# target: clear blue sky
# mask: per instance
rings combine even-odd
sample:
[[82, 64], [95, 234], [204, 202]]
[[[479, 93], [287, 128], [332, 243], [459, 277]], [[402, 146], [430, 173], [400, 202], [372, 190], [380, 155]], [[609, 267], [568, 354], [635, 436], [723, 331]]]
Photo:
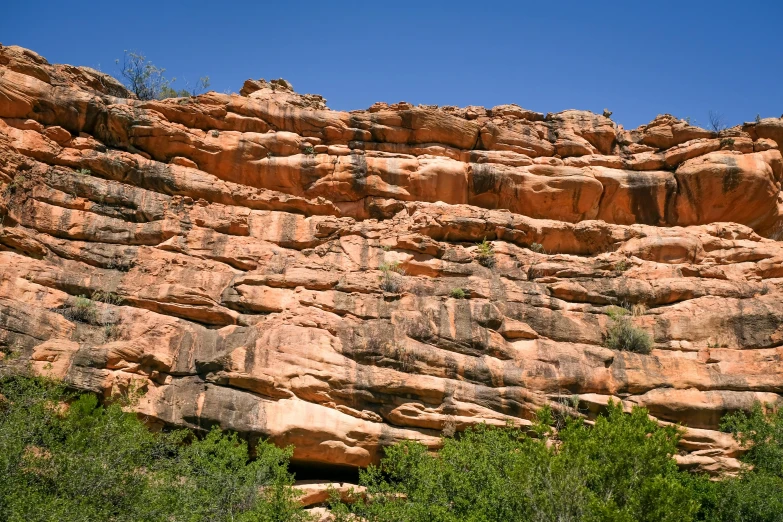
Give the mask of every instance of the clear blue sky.
[[687, 1], [523, 1], [377, 2], [297, 1], [211, 2], [103, 2], [9, 0], [0, 19], [0, 42], [32, 48], [52, 62], [92, 66], [117, 75], [115, 62], [126, 48], [141, 51], [179, 81], [209, 74], [215, 91], [238, 91], [246, 78], [286, 78], [298, 92], [322, 94], [332, 109], [363, 109], [377, 101], [466, 106], [514, 103], [539, 112], [554, 112], [570, 108], [614, 111], [613, 119], [629, 128], [649, 121], [657, 114], [667, 112], [706, 124], [708, 110], [720, 111], [729, 124], [783, 114], [783, 1]]

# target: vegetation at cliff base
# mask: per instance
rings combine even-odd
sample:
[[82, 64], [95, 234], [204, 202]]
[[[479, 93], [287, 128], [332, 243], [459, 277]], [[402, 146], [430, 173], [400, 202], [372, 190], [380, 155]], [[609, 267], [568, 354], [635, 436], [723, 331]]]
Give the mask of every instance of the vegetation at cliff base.
[[[679, 470], [673, 458], [680, 434], [675, 426], [659, 427], [642, 407], [625, 414], [620, 406], [610, 404], [605, 414], [598, 417], [592, 427], [577, 419], [566, 419], [564, 427], [556, 434], [548, 426], [554, 422], [552, 410], [541, 411], [538, 423], [530, 429], [475, 427], [454, 438], [447, 438], [438, 454], [429, 453], [423, 445], [409, 441], [392, 447], [378, 466], [372, 466], [361, 474], [361, 484], [367, 487], [366, 495], [355, 495], [352, 503], [334, 502], [332, 508], [339, 522], [355, 520], [355, 515], [373, 522], [503, 522], [507, 521], [564, 522], [689, 522], [783, 522], [783, 485], [781, 471], [783, 460], [783, 415], [765, 415], [760, 406], [749, 415], [738, 413], [727, 418], [725, 427], [738, 432], [751, 449], [746, 460], [756, 468], [746, 468], [738, 477], [714, 481], [705, 476]], [[545, 442], [554, 437], [555, 445]]]
[[236, 436], [214, 429], [201, 438], [194, 438], [189, 432], [153, 433], [132, 414], [124, 412], [118, 403], [101, 407], [93, 394], [71, 395], [60, 385], [45, 380], [14, 378], [0, 380], [0, 520], [8, 522], [106, 522], [285, 521], [305, 520], [305, 513], [297, 504], [287, 466], [291, 452], [261, 441], [256, 447], [254, 458], [250, 458], [247, 444]]
[[[526, 428], [478, 426], [445, 438], [438, 454], [413, 441], [404, 442], [388, 447], [380, 464], [360, 472], [360, 483], [368, 489], [344, 502], [335, 497], [330, 506], [336, 522], [505, 522], [509, 521], [558, 522], [783, 522], [783, 415], [757, 405], [751, 412], [728, 415], [721, 425], [748, 450], [743, 458], [748, 465], [738, 476], [717, 481], [679, 469], [673, 458], [681, 432], [674, 426], [660, 427], [642, 407], [625, 413], [620, 405], [610, 403], [592, 424], [545, 407], [534, 424]], [[214, 429], [198, 437], [187, 431], [153, 433], [133, 414], [124, 412], [119, 402], [100, 405], [94, 394], [70, 394], [60, 383], [16, 376], [0, 380], [0, 520], [11, 522], [166, 521], [302, 522], [311, 518], [299, 504], [287, 466], [292, 452], [261, 441], [252, 451], [238, 436]]]

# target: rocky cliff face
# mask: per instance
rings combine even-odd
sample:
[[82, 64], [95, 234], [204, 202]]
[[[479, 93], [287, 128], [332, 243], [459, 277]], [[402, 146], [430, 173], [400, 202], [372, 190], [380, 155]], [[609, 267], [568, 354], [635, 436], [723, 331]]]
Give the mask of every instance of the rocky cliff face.
[[[758, 401], [777, 402], [783, 389], [783, 261], [781, 188], [783, 119], [766, 119], [716, 134], [667, 115], [629, 132], [603, 116], [577, 110], [543, 115], [510, 104], [489, 109], [377, 104], [365, 111], [340, 112], [327, 109], [319, 96], [295, 94], [286, 82], [247, 81], [239, 96], [211, 93], [193, 98], [138, 102], [113, 78], [87, 68], [48, 64], [42, 57], [18, 47], [0, 47], [0, 331], [0, 372], [20, 371], [26, 366], [107, 396], [137, 388], [145, 393], [135, 408], [153, 423], [202, 428], [215, 425], [294, 446], [299, 462], [365, 466], [378, 458], [382, 447], [407, 438], [437, 447], [442, 433], [482, 423], [526, 425], [543, 405], [591, 417], [611, 398], [645, 406], [658, 420], [686, 425], [680, 465], [716, 472], [735, 469], [738, 450], [730, 436], [717, 432], [720, 416]], [[650, 333], [655, 343], [649, 355], [605, 348], [611, 306], [632, 308], [634, 324]], [[490, 241], [494, 255], [481, 259], [476, 243]]]

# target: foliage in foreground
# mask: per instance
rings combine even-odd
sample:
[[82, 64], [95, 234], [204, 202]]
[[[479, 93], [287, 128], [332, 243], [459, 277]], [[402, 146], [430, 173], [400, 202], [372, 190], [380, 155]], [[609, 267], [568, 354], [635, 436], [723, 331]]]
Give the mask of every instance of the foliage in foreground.
[[39, 379], [15, 378], [0, 380], [0, 520], [11, 522], [178, 521], [298, 521], [306, 518], [296, 502], [287, 467], [291, 452], [263, 442], [257, 446], [255, 459], [250, 460], [247, 444], [236, 436], [213, 429], [203, 439], [188, 441], [192, 436], [184, 431], [163, 434], [150, 432], [134, 415], [123, 412], [118, 404], [99, 406], [94, 395], [71, 396], [59, 385]]
[[[659, 427], [641, 407], [625, 414], [619, 405], [610, 405], [591, 427], [579, 420], [559, 419], [560, 431], [553, 433], [554, 412], [542, 409], [537, 423], [528, 430], [479, 426], [444, 440], [444, 448], [435, 456], [413, 441], [390, 447], [381, 463], [362, 472], [360, 482], [368, 488], [366, 497], [355, 496], [353, 504], [331, 503], [337, 522], [355, 520], [356, 514], [369, 522], [498, 522], [502, 521], [659, 522], [783, 522], [783, 415], [757, 406], [750, 412], [727, 415], [722, 426], [749, 450], [744, 458], [749, 466], [737, 477], [716, 482], [678, 469], [673, 459], [679, 435], [676, 427]], [[215, 429], [199, 440], [187, 432], [151, 433], [134, 415], [123, 412], [118, 403], [101, 407], [93, 395], [70, 396], [61, 385], [36, 378], [0, 379], [0, 520], [12, 522], [162, 521], [171, 522], [230, 521], [305, 521], [307, 513], [298, 506], [287, 466], [291, 452], [260, 442], [251, 460], [245, 441]]]
[[458, 438], [447, 438], [439, 455], [430, 455], [422, 445], [410, 441], [391, 447], [379, 466], [371, 467], [361, 474], [361, 483], [368, 488], [366, 497], [356, 496], [352, 505], [334, 501], [332, 507], [339, 521], [353, 520], [354, 514], [373, 522], [498, 522], [511, 520], [564, 522], [725, 521], [770, 522], [783, 520], [783, 489], [780, 484], [783, 449], [783, 416], [765, 416], [759, 408], [750, 415], [739, 414], [728, 417], [726, 426], [753, 438], [747, 460], [757, 468], [745, 470], [739, 477], [716, 482], [678, 469], [673, 459], [679, 435], [675, 427], [659, 427], [642, 407], [624, 415], [620, 406], [610, 405], [606, 414], [599, 417], [592, 428], [577, 420], [569, 420], [557, 435], [558, 445], [547, 445], [544, 435], [552, 435], [546, 426], [553, 420], [549, 411], [543, 411], [532, 435], [519, 429], [481, 426], [468, 430]]

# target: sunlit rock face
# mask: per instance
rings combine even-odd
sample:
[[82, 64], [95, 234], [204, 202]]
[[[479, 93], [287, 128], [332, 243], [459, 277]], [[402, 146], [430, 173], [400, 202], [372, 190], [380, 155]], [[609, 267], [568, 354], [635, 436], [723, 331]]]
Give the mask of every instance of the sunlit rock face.
[[[783, 121], [769, 118], [715, 134], [667, 115], [630, 132], [603, 116], [579, 110], [543, 115], [510, 104], [489, 109], [377, 104], [365, 111], [330, 111], [321, 96], [296, 94], [287, 82], [247, 81], [240, 95], [210, 93], [191, 98], [139, 102], [113, 78], [87, 68], [50, 64], [34, 53], [17, 47], [1, 47], [0, 58], [0, 372], [34, 370], [106, 396], [138, 389], [144, 394], [134, 407], [150, 424], [202, 429], [214, 425], [294, 447], [298, 463], [365, 466], [377, 460], [385, 446], [409, 438], [437, 448], [442, 434], [480, 423], [528, 425], [544, 404], [592, 418], [612, 399], [646, 407], [659, 421], [685, 425], [680, 465], [716, 473], [737, 468], [738, 447], [718, 429], [721, 416], [759, 401], [777, 403], [783, 384], [783, 259], [780, 188]], [[654, 346], [649, 355], [605, 348], [611, 306], [633, 310], [632, 324], [650, 333]], [[487, 258], [477, 245], [485, 239], [492, 247]]]

